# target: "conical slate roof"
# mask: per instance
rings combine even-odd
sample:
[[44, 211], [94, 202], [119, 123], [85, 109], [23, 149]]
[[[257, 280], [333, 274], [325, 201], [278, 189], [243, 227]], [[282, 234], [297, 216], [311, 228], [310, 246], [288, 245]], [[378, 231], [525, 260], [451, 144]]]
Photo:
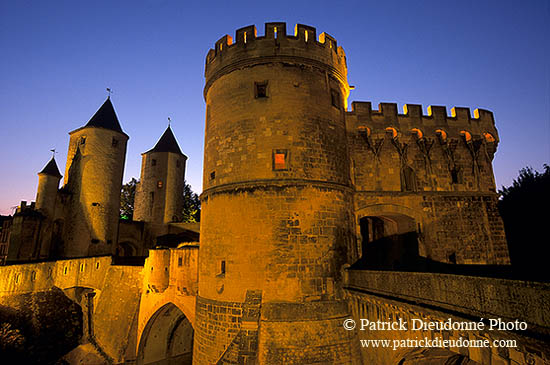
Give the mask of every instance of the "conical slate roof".
[[123, 133], [122, 129], [119, 122], [113, 106], [109, 97], [88, 122], [85, 127], [98, 127], [113, 130], [118, 132]]
[[145, 153], [156, 152], [171, 152], [183, 155], [178, 144], [176, 139], [169, 125], [166, 130], [160, 138], [154, 148]]
[[51, 158], [51, 159], [43, 169], [38, 173], [41, 174], [45, 174], [53, 176], [60, 178], [62, 176], [60, 173], [54, 157]]

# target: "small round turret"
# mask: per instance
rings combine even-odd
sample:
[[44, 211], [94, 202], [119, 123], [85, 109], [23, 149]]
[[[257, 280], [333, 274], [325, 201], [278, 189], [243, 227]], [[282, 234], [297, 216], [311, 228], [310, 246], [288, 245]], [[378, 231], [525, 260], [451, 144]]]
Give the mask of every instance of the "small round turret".
[[38, 174], [39, 180], [36, 198], [36, 209], [42, 212], [47, 218], [53, 219], [58, 188], [61, 176], [54, 157], [53, 156], [48, 163]]

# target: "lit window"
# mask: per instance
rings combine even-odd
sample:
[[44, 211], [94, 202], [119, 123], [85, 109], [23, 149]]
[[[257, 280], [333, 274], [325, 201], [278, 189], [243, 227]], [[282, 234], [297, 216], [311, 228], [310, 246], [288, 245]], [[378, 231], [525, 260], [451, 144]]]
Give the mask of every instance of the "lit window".
[[396, 129], [392, 127], [387, 127], [386, 129], [386, 133], [390, 134], [391, 136], [391, 138], [396, 139], [398, 134]]
[[460, 132], [464, 139], [467, 143], [471, 141], [472, 139], [471, 133], [470, 133], [467, 131], [462, 131]]
[[157, 186], [159, 189], [163, 187], [163, 182], [159, 180], [157, 183]]
[[484, 133], [484, 137], [485, 137], [487, 143], [491, 143], [495, 142], [495, 140], [494, 136], [489, 133]]
[[287, 170], [287, 150], [274, 150], [273, 155], [273, 170]]
[[265, 82], [255, 82], [255, 98], [267, 98], [267, 85], [268, 85], [267, 81], [263, 81]]

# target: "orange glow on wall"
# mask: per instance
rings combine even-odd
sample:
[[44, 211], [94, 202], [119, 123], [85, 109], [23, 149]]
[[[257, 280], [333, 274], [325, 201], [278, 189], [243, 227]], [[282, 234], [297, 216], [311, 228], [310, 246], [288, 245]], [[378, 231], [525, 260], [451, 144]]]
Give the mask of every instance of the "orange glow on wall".
[[411, 132], [414, 134], [416, 134], [417, 138], [420, 139], [423, 137], [423, 134], [421, 130], [417, 128], [413, 128], [412, 130], [411, 128]]
[[387, 127], [386, 130], [386, 131], [391, 133], [392, 134], [392, 138], [397, 138], [397, 130], [395, 128], [391, 127]]
[[486, 140], [486, 142], [491, 143], [495, 142], [495, 139], [493, 135], [489, 133], [484, 133], [484, 136]]
[[470, 142], [472, 139], [472, 138], [471, 134], [467, 131], [460, 131], [461, 135], [465, 138], [466, 142]]

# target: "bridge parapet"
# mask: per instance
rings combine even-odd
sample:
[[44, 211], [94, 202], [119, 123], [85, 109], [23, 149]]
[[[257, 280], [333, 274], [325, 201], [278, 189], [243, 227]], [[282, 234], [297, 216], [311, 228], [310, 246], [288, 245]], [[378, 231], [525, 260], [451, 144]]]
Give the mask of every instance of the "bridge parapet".
[[469, 316], [488, 318], [500, 318], [513, 321], [518, 319], [527, 322], [531, 330], [550, 335], [550, 284], [524, 281], [433, 273], [399, 272], [356, 270], [348, 270], [346, 274], [346, 287], [393, 299], [401, 300], [459, 313]]
[[[360, 349], [363, 363], [449, 363], [460, 360], [465, 364], [550, 364], [549, 332], [549, 313], [550, 285], [542, 283], [431, 273], [347, 270], [345, 277], [345, 291], [356, 333], [361, 344]], [[405, 323], [404, 327], [378, 330], [368, 326], [377, 323]], [[527, 330], [495, 327], [495, 320], [507, 326], [514, 323], [527, 323]]]
[[4, 266], [0, 266], [0, 295], [12, 295], [42, 291], [48, 290], [54, 286], [64, 289], [75, 287], [87, 287], [95, 289], [100, 289], [103, 287], [106, 274], [112, 263], [112, 258], [109, 256], [95, 257], [60, 260], [55, 261]]

